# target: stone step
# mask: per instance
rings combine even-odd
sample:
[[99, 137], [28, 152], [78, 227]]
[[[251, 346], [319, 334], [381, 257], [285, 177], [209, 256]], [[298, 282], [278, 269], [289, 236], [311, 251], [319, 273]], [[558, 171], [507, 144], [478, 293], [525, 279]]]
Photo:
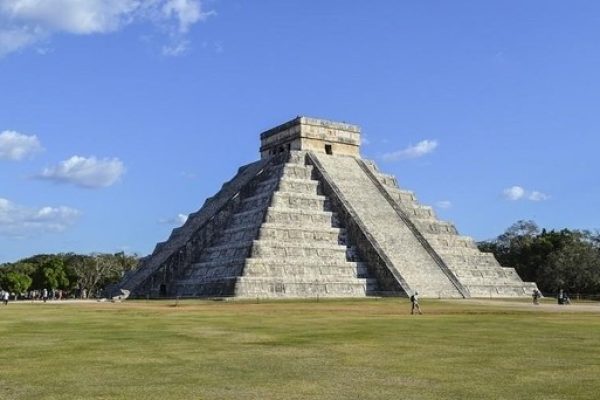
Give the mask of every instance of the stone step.
[[283, 177], [279, 180], [278, 191], [283, 192], [290, 192], [310, 194], [318, 194], [318, 187], [319, 183], [318, 181], [302, 179], [297, 179], [291, 178]]
[[476, 286], [481, 285], [485, 285], [502, 286], [518, 284], [516, 285], [522, 285], [522, 281], [520, 279], [516, 279], [509, 277], [496, 277], [485, 276], [481, 277], [462, 277], [460, 282], [464, 285], [474, 285]]
[[318, 266], [335, 268], [339, 267], [366, 268], [366, 264], [361, 262], [351, 261], [340, 259], [316, 257], [267, 257], [263, 258], [248, 258], [244, 260], [246, 266], [255, 265], [262, 266], [266, 265], [281, 266], [289, 265], [293, 267], [306, 265], [311, 266], [313, 265]]
[[389, 174], [376, 171], [375, 174], [378, 179], [383, 185], [388, 186], [392, 188], [398, 188], [398, 184], [396, 179], [394, 175]]
[[329, 203], [326, 197], [321, 195], [292, 192], [286, 192], [278, 191], [274, 193], [271, 205], [278, 208], [317, 210], [323, 211], [329, 209]]
[[495, 285], [491, 284], [485, 285], [466, 285], [472, 297], [522, 297], [531, 295], [533, 289], [537, 287], [534, 283], [524, 282], [520, 282], [518, 283], [508, 283], [501, 285]]
[[189, 269], [188, 276], [192, 276], [195, 272], [202, 273], [197, 271], [206, 271], [217, 268], [226, 268], [233, 267], [242, 269], [246, 267], [266, 268], [288, 266], [292, 268], [298, 268], [304, 266], [312, 267], [335, 268], [351, 268], [363, 270], [367, 267], [365, 263], [355, 262], [331, 258], [313, 257], [279, 257], [257, 258], [224, 257], [217, 260], [200, 261], [191, 265]]
[[283, 176], [287, 178], [295, 179], [310, 180], [312, 179], [312, 175], [313, 167], [311, 166], [292, 163], [286, 163], [283, 168]]
[[424, 220], [416, 218], [415, 217], [412, 221], [423, 234], [433, 234], [437, 233], [450, 234], [458, 234], [458, 233], [455, 227], [452, 223], [443, 221], [426, 219]]
[[[204, 281], [208, 279], [218, 279], [222, 277], [240, 276], [243, 273], [244, 265], [243, 261], [236, 263], [228, 263], [218, 262], [213, 266], [209, 268], [204, 267], [204, 268], [197, 267], [186, 274], [184, 278], [181, 279], [177, 282], [191, 283]], [[209, 265], [206, 261], [205, 263], [200, 263], [194, 264], [195, 266], [202, 265]]]
[[268, 223], [264, 223], [261, 227], [258, 233], [258, 239], [263, 240], [268, 240], [285, 242], [294, 241], [309, 241], [335, 243], [342, 244], [346, 244], [346, 233], [344, 229], [325, 226], [313, 226], [307, 227]]
[[338, 225], [337, 218], [333, 212], [328, 211], [306, 210], [291, 209], [274, 207], [269, 207], [265, 217], [265, 222], [285, 225], [300, 226], [318, 226], [337, 227]]
[[369, 290], [377, 290], [377, 285], [375, 281], [358, 278], [354, 278], [348, 281], [324, 282], [314, 282], [291, 281], [276, 279], [268, 279], [243, 277], [238, 280], [236, 287], [236, 295], [243, 297], [318, 297], [349, 297], [366, 296]]
[[255, 224], [251, 225], [240, 225], [230, 228], [224, 230], [221, 235], [215, 243], [215, 245], [222, 245], [233, 242], [247, 241], [251, 241], [257, 239], [259, 230], [259, 226]]
[[487, 267], [500, 267], [500, 265], [492, 253], [477, 252], [479, 253], [467, 254], [444, 254], [442, 257], [445, 263], [453, 270], [459, 270], [480, 267], [486, 268]]
[[264, 191], [266, 192], [261, 192], [253, 196], [245, 198], [241, 202], [240, 209], [237, 213], [242, 212], [250, 211], [262, 208], [266, 208], [270, 204], [273, 193], [269, 191]]
[[471, 237], [458, 235], [454, 234], [445, 234], [441, 233], [437, 234], [428, 233], [423, 235], [427, 240], [434, 248], [441, 247], [459, 247], [472, 248], [477, 249], [477, 246], [475, 242]]
[[179, 285], [195, 285], [202, 284], [224, 280], [228, 280], [237, 279], [238, 281], [266, 283], [297, 283], [320, 284], [336, 283], [363, 284], [377, 284], [376, 279], [370, 278], [358, 277], [350, 275], [339, 276], [335, 275], [322, 275], [316, 276], [310, 275], [288, 276], [250, 276], [228, 275], [206, 275], [202, 276], [197, 276], [191, 279], [181, 279], [176, 282]]
[[417, 205], [417, 199], [415, 193], [411, 191], [395, 188], [386, 187], [390, 195], [397, 201], [399, 205]]
[[254, 242], [251, 253], [253, 258], [272, 257], [320, 257], [346, 259], [347, 247], [335, 244], [322, 243], [320, 242], [316, 243], [312, 241], [302, 242], [290, 242], [286, 243], [271, 241], [258, 240]]
[[436, 220], [436, 217], [434, 211], [431, 206], [417, 205], [407, 207], [401, 204], [400, 206], [407, 215], [412, 219], [420, 219], [429, 221], [430, 220]]
[[280, 180], [280, 176], [276, 176], [264, 180], [259, 182], [256, 186], [256, 193], [272, 192], [277, 186]]
[[368, 271], [365, 264], [348, 262], [337, 266], [300, 263], [291, 264], [255, 263], [248, 263], [244, 269], [244, 276], [261, 276], [284, 277], [295, 279], [300, 276], [303, 281], [309, 278], [334, 281], [339, 277], [353, 277], [368, 278]]
[[209, 280], [201, 282], [199, 281], [179, 281], [175, 283], [177, 294], [182, 297], [199, 297], [208, 296], [212, 297], [227, 296], [232, 296], [235, 292], [235, 286], [237, 282], [237, 277], [224, 277], [222, 278]]
[[[434, 246], [434, 248], [439, 255], [444, 259], [447, 256], [452, 256], [456, 255], [461, 256], [469, 256], [474, 255], [476, 256], [482, 253], [478, 248], [474, 247], [444, 246]], [[429, 243], [433, 246], [431, 242]]]
[[200, 261], [202, 262], [215, 260], [223, 258], [223, 259], [234, 258], [241, 258], [248, 257], [250, 253], [251, 248], [254, 242], [252, 241], [248, 241], [246, 242], [235, 242], [223, 245], [212, 246], [207, 248], [203, 250], [200, 256]]
[[256, 226], [260, 225], [263, 221], [266, 210], [263, 208], [257, 208], [252, 210], [244, 211], [233, 214], [228, 224], [227, 229], [231, 229], [244, 227], [251, 226]]

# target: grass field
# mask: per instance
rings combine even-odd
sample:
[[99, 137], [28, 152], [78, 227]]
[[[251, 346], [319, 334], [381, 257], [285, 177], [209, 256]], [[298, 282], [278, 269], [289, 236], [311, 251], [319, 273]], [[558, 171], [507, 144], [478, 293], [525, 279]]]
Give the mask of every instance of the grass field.
[[600, 399], [600, 304], [559, 307], [547, 304], [536, 307], [525, 302], [423, 301], [424, 316], [409, 316], [407, 299], [371, 299], [292, 302], [255, 303], [194, 301], [184, 302], [150, 302], [55, 304], [13, 303], [0, 307], [0, 399], [404, 399]]

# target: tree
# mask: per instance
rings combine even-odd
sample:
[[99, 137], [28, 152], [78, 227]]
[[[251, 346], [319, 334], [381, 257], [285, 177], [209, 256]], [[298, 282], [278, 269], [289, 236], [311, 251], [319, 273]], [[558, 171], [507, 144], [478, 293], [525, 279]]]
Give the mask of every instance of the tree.
[[47, 256], [41, 261], [32, 277], [34, 282], [33, 286], [37, 289], [43, 289], [43, 288], [55, 290], [56, 289], [69, 289], [69, 281], [68, 276], [63, 259], [59, 256]]
[[521, 277], [526, 281], [535, 281], [542, 291], [553, 292], [563, 289], [573, 293], [591, 294], [600, 291], [600, 235], [585, 231], [563, 229], [559, 231], [539, 229], [533, 221], [517, 221], [495, 240], [480, 243], [479, 248], [483, 251], [491, 251], [502, 265], [515, 268]]
[[1, 284], [7, 291], [15, 293], [15, 299], [17, 299], [20, 294], [28, 290], [33, 280], [29, 276], [16, 272], [12, 271], [3, 275], [2, 278]]
[[74, 272], [77, 277], [77, 282], [80, 289], [85, 289], [90, 296], [94, 296], [98, 290], [106, 285], [119, 281], [125, 272], [130, 270], [137, 266], [138, 261], [136, 256], [128, 256], [122, 252], [113, 254], [93, 254], [89, 256], [82, 257], [73, 262], [72, 267]]

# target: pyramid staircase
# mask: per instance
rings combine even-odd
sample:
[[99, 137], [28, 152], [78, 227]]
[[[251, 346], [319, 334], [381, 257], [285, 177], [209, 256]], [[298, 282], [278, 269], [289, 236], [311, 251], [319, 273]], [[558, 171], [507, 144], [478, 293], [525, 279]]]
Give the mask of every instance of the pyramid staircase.
[[319, 193], [319, 182], [312, 179], [312, 167], [305, 165], [303, 158], [299, 155], [285, 163], [271, 166], [269, 171], [262, 176], [253, 193], [242, 199], [239, 208], [226, 223], [226, 227], [210, 246], [203, 251], [198, 260], [187, 268], [182, 277], [174, 282], [169, 291], [183, 297], [212, 296], [267, 297], [308, 297], [315, 296], [330, 297], [363, 296], [377, 288], [375, 279], [370, 279], [365, 265], [353, 259], [352, 247], [347, 242], [344, 228], [339, 226], [335, 213], [330, 210], [327, 198]]

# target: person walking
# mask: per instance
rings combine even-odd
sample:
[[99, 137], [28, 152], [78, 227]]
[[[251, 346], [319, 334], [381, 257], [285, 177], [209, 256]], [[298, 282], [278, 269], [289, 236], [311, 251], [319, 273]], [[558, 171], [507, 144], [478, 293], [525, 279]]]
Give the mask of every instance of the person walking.
[[418, 296], [418, 292], [416, 290], [413, 295], [412, 294], [410, 298], [411, 304], [411, 314], [412, 316], [415, 312], [415, 310], [420, 314], [422, 314], [422, 312], [420, 308]]
[[533, 300], [533, 304], [536, 305], [540, 305], [539, 300], [541, 297], [541, 292], [536, 288], [534, 289], [533, 290], [532, 296]]
[[2, 299], [4, 303], [4, 305], [7, 305], [9, 300], [9, 293], [8, 291], [4, 291], [2, 297]]
[[42, 292], [42, 299], [45, 304], [48, 299], [48, 291], [45, 287]]

